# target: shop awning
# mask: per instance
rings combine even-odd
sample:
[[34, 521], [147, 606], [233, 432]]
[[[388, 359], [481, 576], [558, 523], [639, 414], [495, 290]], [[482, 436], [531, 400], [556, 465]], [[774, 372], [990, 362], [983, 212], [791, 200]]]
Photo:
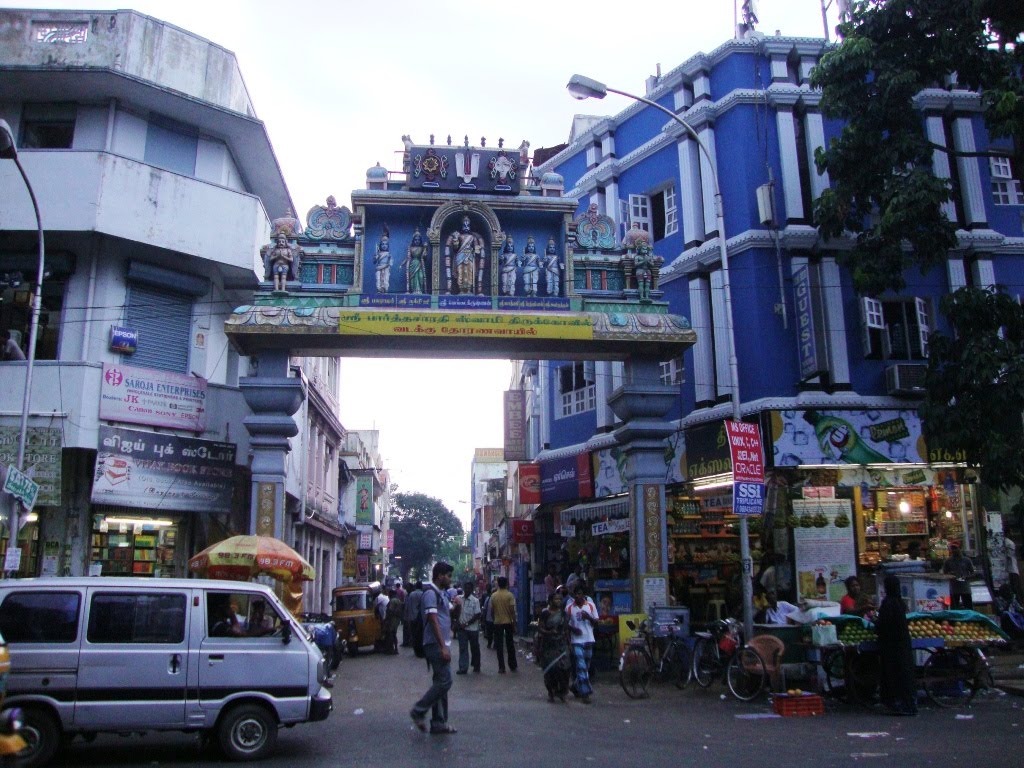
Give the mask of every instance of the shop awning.
[[598, 501], [578, 504], [561, 511], [560, 516], [562, 523], [571, 523], [579, 521], [592, 521], [601, 518], [618, 518], [629, 517], [629, 496], [620, 496]]

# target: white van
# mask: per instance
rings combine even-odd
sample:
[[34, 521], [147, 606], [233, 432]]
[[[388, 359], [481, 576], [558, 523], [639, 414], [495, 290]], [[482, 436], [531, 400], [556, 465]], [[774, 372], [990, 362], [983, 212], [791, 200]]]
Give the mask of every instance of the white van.
[[275, 747], [278, 727], [326, 719], [332, 707], [323, 656], [267, 586], [253, 583], [190, 579], [80, 578], [73, 577], [0, 581], [0, 632], [8, 642], [12, 663], [4, 706], [23, 709], [28, 750], [19, 754], [17, 765], [27, 768], [46, 764], [63, 742], [78, 734], [90, 739], [100, 732], [135, 733], [153, 730], [197, 731], [218, 742], [226, 758], [251, 761], [269, 755]]

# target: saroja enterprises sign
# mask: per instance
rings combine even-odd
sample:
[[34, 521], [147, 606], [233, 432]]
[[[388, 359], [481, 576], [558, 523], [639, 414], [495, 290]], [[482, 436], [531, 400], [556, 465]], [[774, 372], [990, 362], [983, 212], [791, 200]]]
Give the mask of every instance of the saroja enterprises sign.
[[152, 369], [120, 365], [103, 365], [100, 399], [100, 420], [149, 425], [200, 432], [205, 431], [206, 417], [207, 383], [205, 379]]
[[159, 510], [226, 513], [231, 511], [236, 446], [232, 444], [110, 427], [101, 427], [91, 500], [94, 503]]

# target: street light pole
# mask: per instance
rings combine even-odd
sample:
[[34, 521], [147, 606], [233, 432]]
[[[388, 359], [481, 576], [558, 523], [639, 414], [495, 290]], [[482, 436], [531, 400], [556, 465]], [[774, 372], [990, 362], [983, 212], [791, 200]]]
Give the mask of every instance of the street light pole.
[[[732, 420], [741, 421], [738, 365], [734, 332], [731, 293], [723, 200], [714, 161], [706, 146], [692, 126], [677, 114], [651, 99], [609, 87], [603, 83], [575, 73], [566, 86], [570, 93], [576, 99], [603, 98], [609, 93], [617, 94], [645, 104], [662, 112], [684, 128], [706, 159], [714, 188], [716, 224], [722, 273], [725, 322], [728, 342], [728, 355]], [[744, 636], [749, 640], [752, 636], [753, 624], [752, 563], [750, 555], [748, 522], [746, 516], [740, 516], [740, 537], [742, 568]]]
[[[18, 447], [17, 468], [24, 472], [24, 462], [33, 373], [39, 322], [41, 311], [41, 292], [45, 266], [45, 256], [44, 233], [39, 206], [31, 184], [19, 160], [13, 134], [7, 122], [0, 119], [0, 158], [13, 160], [21, 176], [32, 203], [37, 225], [38, 241], [38, 262], [37, 277], [33, 292], [31, 320], [27, 356], [25, 382], [21, 415]], [[12, 495], [8, 519], [9, 547], [16, 546], [19, 527], [18, 501]]]

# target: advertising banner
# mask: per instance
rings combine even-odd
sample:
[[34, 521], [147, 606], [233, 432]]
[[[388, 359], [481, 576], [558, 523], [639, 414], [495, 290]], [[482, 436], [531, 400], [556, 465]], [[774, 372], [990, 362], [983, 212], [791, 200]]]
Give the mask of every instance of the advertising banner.
[[823, 357], [826, 346], [824, 335], [825, 321], [822, 315], [822, 302], [820, 298], [820, 282], [817, 265], [804, 264], [793, 272], [794, 297], [797, 326], [798, 351], [801, 379], [805, 381], [822, 373], [825, 369]]
[[389, 552], [394, 552], [395, 532], [393, 528], [389, 528], [387, 532], [386, 543], [386, 547]]
[[100, 419], [105, 420], [203, 432], [206, 427], [207, 382], [204, 378], [183, 375], [153, 369], [104, 364], [100, 392]]
[[541, 503], [541, 468], [539, 464], [519, 464], [519, 502], [522, 504], [537, 504]]
[[372, 478], [365, 475], [357, 476], [356, 483], [356, 525], [363, 526], [363, 525], [370, 526], [374, 525], [373, 512], [372, 483]]
[[728, 420], [725, 424], [728, 437], [734, 483], [733, 506], [733, 513], [739, 515], [758, 515], [762, 513], [764, 501], [764, 456], [758, 424]]
[[512, 544], [532, 544], [534, 541], [534, 520], [513, 519], [510, 520]]
[[853, 464], [926, 463], [927, 452], [923, 438], [920, 418], [914, 410], [791, 410], [771, 412], [771, 437], [776, 466], [793, 466], [803, 464]]
[[549, 461], [541, 462], [541, 496], [544, 503], [590, 498], [593, 496], [593, 489], [589, 453], [583, 453], [578, 455]]
[[856, 574], [855, 536], [852, 524], [852, 505], [849, 499], [822, 499], [804, 500], [798, 499], [793, 501], [793, 513], [804, 521], [808, 516], [813, 524], [809, 526], [801, 526], [794, 529], [796, 580], [798, 599], [813, 599], [839, 601], [846, 592], [844, 581], [848, 576]]
[[[62, 434], [60, 428], [44, 428], [28, 427], [26, 434], [26, 442], [24, 460], [25, 471], [40, 488], [35, 501], [36, 506], [60, 506], [61, 498]], [[0, 427], [0, 465], [13, 466], [17, 461], [20, 433], [19, 427]]]
[[368, 555], [357, 555], [356, 562], [356, 567], [357, 573], [356, 575], [357, 581], [364, 582], [369, 581], [370, 565], [370, 560]]
[[522, 390], [509, 390], [504, 393], [504, 461], [527, 461], [529, 457], [527, 450], [526, 431], [526, 392]]
[[231, 511], [236, 446], [232, 444], [110, 427], [100, 427], [98, 448], [91, 499], [93, 503], [163, 510], [226, 513]]
[[[595, 499], [618, 495], [628, 492], [628, 483], [625, 478], [626, 458], [621, 448], [616, 446], [592, 452], [595, 490]], [[682, 449], [682, 435], [677, 433], [665, 440], [665, 470], [666, 484], [674, 484], [684, 482], [685, 478], [683, 471], [684, 462], [679, 460]]]
[[543, 314], [518, 314], [490, 312], [378, 311], [354, 309], [340, 311], [338, 331], [343, 335], [360, 335], [453, 338], [518, 338], [573, 340], [593, 340], [593, 322], [587, 315]]
[[688, 480], [692, 480], [731, 472], [731, 463], [728, 440], [723, 421], [717, 421], [684, 430], [686, 449], [685, 456], [686, 476]]
[[625, 518], [602, 521], [592, 524], [592, 535], [597, 536], [618, 533], [629, 532], [631, 527], [629, 517]]

